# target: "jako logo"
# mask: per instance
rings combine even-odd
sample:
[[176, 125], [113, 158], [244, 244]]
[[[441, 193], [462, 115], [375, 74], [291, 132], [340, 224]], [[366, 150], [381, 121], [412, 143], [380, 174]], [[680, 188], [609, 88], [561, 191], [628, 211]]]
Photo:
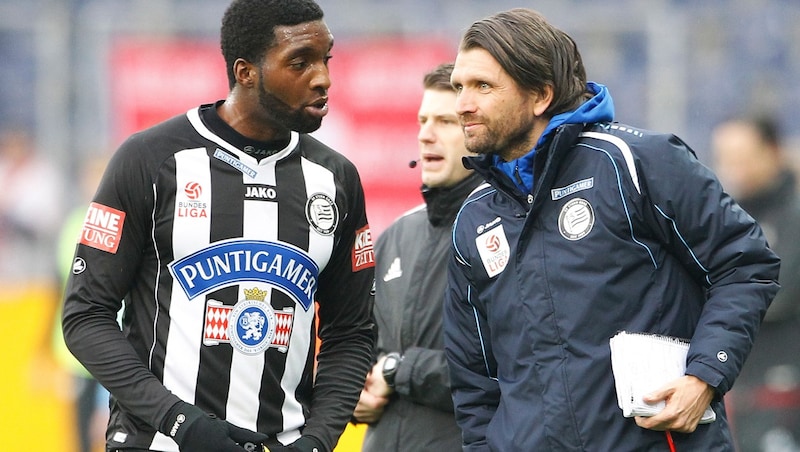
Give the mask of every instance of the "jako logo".
[[182, 414], [178, 414], [177, 418], [170, 431], [170, 436], [173, 437], [176, 435], [178, 429], [181, 425], [181, 424], [185, 422], [185, 415], [181, 413]]

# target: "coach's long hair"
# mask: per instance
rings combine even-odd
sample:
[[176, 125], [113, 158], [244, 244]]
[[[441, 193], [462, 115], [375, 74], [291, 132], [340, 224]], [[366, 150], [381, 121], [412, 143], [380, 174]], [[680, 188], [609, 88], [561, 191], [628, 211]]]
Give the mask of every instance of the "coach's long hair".
[[584, 66], [576, 44], [570, 36], [549, 24], [543, 16], [537, 12], [526, 8], [517, 8], [498, 13], [473, 23], [463, 36], [460, 45], [460, 50], [479, 48], [486, 50], [515, 81], [520, 87], [540, 92], [547, 84], [553, 88], [553, 100], [544, 114], [549, 117], [575, 109], [589, 97], [586, 90], [587, 79]]

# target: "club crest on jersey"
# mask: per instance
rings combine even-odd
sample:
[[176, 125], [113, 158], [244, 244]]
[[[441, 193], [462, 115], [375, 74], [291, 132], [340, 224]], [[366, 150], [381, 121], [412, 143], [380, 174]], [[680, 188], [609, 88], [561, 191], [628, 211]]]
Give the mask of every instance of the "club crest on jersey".
[[502, 224], [501, 224], [477, 236], [475, 242], [482, 262], [487, 273], [490, 278], [495, 276], [504, 270], [510, 257], [510, 249], [506, 235]]
[[319, 269], [315, 261], [304, 251], [287, 243], [252, 240], [233, 239], [219, 242], [168, 264], [170, 273], [190, 300], [210, 291], [247, 281], [262, 282], [280, 289], [308, 311], [313, 303], [319, 275]]
[[324, 193], [315, 193], [309, 197], [306, 203], [305, 210], [306, 217], [308, 222], [317, 233], [327, 236], [333, 234], [338, 224], [339, 216], [338, 209], [331, 197]]
[[243, 289], [245, 297], [234, 306], [226, 306], [221, 301], [209, 300], [206, 306], [206, 314], [203, 343], [208, 346], [218, 345], [222, 343], [229, 343], [237, 350], [245, 354], [252, 355], [261, 353], [268, 348], [274, 348], [283, 353], [287, 352], [293, 323], [294, 308], [286, 308], [276, 313], [265, 299], [268, 292], [255, 287], [251, 289]]
[[593, 227], [595, 220], [595, 216], [592, 208], [589, 202], [581, 198], [575, 198], [566, 203], [563, 207], [559, 215], [558, 222], [559, 231], [564, 238], [571, 241], [577, 241], [589, 234]]

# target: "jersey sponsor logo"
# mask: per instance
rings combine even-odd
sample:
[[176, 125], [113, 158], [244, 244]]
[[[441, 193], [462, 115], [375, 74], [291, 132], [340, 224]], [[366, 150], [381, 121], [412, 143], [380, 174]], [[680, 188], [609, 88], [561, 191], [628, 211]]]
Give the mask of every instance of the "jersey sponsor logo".
[[208, 214], [207, 210], [208, 206], [206, 202], [199, 200], [203, 192], [202, 186], [197, 182], [189, 181], [184, 188], [184, 193], [189, 200], [187, 201], [178, 201], [176, 207], [176, 217], [201, 218], [207, 218]]
[[510, 249], [502, 223], [496, 227], [491, 229], [476, 237], [475, 242], [482, 262], [487, 273], [490, 278], [495, 276], [504, 270], [510, 257]]
[[249, 354], [253, 352], [258, 353], [267, 348], [274, 348], [283, 353], [287, 352], [293, 324], [294, 309], [290, 307], [285, 308], [281, 311], [275, 311], [266, 303], [261, 300], [247, 300], [247, 296], [235, 306], [227, 306], [216, 300], [207, 300], [203, 344], [209, 346], [214, 346], [223, 343], [232, 343], [236, 349]]
[[562, 188], [551, 189], [551, 197], [553, 201], [561, 199], [569, 195], [585, 190], [593, 188], [593, 177], [581, 180]]
[[374, 248], [369, 225], [365, 225], [364, 227], [356, 231], [356, 234], [354, 244], [352, 251], [352, 271], [355, 272], [368, 268], [374, 267]]
[[277, 191], [275, 186], [261, 185], [245, 185], [245, 199], [252, 200], [256, 200], [275, 201], [277, 198]]
[[222, 161], [246, 175], [252, 178], [256, 178], [257, 172], [246, 165], [234, 156], [220, 149], [216, 149], [213, 155], [215, 158]]
[[264, 282], [281, 289], [307, 311], [312, 306], [317, 286], [319, 271], [317, 264], [302, 250], [285, 243], [235, 239], [216, 243], [204, 249], [168, 264], [169, 271], [190, 300], [209, 291], [246, 281]]
[[327, 236], [332, 235], [337, 227], [339, 218], [338, 209], [331, 197], [324, 193], [315, 193], [309, 197], [306, 203], [305, 210], [306, 217], [308, 222], [317, 233]]
[[564, 205], [559, 215], [558, 222], [559, 230], [562, 236], [568, 240], [573, 241], [579, 240], [589, 234], [593, 227], [595, 219], [593, 210], [589, 202], [581, 198], [577, 198], [571, 200]]
[[122, 234], [125, 216], [125, 212], [97, 203], [92, 202], [89, 207], [84, 222], [79, 241], [79, 243], [104, 251], [114, 254], [116, 254]]

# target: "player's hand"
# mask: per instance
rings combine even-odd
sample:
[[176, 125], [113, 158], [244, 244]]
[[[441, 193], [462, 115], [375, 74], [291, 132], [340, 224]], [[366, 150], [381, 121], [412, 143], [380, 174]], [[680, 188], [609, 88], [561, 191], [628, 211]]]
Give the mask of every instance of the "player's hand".
[[163, 422], [160, 431], [169, 436], [178, 444], [181, 452], [243, 452], [258, 451], [261, 444], [269, 439], [267, 435], [255, 432], [235, 426], [226, 421], [204, 412], [195, 406], [184, 402], [180, 402], [171, 408]]
[[659, 413], [651, 417], [635, 417], [636, 424], [641, 427], [653, 430], [662, 431], [667, 430], [684, 433], [690, 433], [694, 432], [706, 409], [714, 397], [715, 389], [695, 376], [686, 375], [671, 382], [659, 389], [645, 396], [643, 400], [648, 403], [666, 402], [666, 407]]
[[325, 452], [325, 450], [320, 442], [316, 438], [309, 436], [303, 436], [290, 445], [283, 446], [285, 445], [264, 446], [263, 452]]
[[389, 398], [387, 397], [376, 396], [365, 389], [362, 389], [359, 400], [355, 408], [353, 416], [356, 421], [363, 423], [375, 423], [380, 419], [384, 411], [385, 407], [389, 402]]

